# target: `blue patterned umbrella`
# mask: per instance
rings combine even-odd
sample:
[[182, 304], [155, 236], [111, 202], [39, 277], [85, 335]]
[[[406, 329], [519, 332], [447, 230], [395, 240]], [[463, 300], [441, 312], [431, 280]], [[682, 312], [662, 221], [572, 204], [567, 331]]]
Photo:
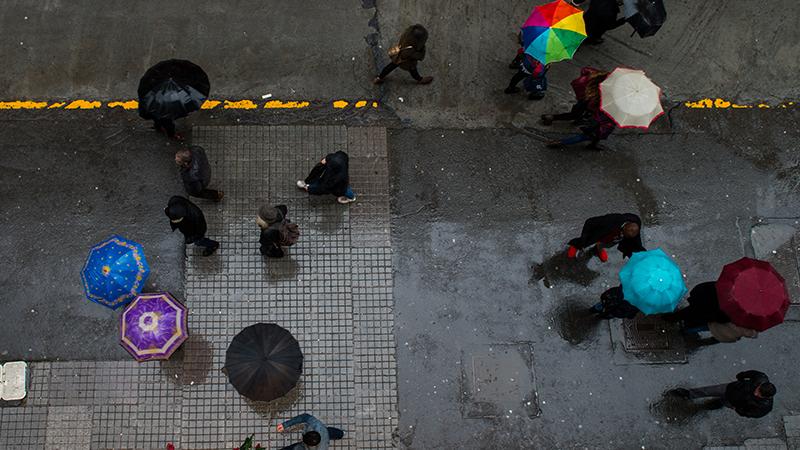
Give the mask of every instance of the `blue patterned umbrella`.
[[90, 252], [81, 275], [87, 298], [110, 308], [115, 309], [129, 302], [140, 293], [150, 271], [141, 245], [118, 235], [114, 235], [93, 247]]
[[625, 300], [632, 304], [646, 314], [652, 314], [672, 312], [680, 301], [687, 291], [680, 268], [662, 249], [658, 248], [653, 250], [634, 253], [619, 274]]

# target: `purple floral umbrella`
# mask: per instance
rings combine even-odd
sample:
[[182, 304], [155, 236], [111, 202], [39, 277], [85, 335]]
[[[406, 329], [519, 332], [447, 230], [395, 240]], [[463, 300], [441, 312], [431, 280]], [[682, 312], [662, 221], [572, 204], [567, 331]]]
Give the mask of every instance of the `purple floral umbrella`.
[[121, 345], [139, 362], [156, 359], [168, 359], [173, 352], [188, 338], [187, 317], [187, 308], [170, 294], [166, 292], [140, 294], [130, 303], [121, 316]]

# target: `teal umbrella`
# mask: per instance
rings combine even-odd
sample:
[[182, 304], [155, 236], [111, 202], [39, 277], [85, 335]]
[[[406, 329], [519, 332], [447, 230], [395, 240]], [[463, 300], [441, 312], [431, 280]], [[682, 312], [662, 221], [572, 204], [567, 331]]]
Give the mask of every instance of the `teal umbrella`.
[[672, 312], [678, 304], [687, 291], [680, 268], [662, 249], [658, 248], [653, 250], [634, 253], [619, 274], [625, 300], [637, 307], [645, 314], [652, 314]]

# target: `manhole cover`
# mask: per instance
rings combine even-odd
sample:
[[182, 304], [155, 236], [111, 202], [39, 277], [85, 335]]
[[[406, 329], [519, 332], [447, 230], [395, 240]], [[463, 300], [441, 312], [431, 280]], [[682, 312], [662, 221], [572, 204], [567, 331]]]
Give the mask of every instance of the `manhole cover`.
[[537, 417], [540, 412], [538, 404], [533, 366], [533, 346], [527, 342], [518, 344], [497, 344], [481, 348], [462, 359], [464, 370], [463, 376], [464, 388], [462, 394], [462, 415], [466, 418], [488, 418], [518, 416]]
[[653, 316], [644, 316], [644, 317], [623, 321], [624, 341], [625, 349], [631, 351], [654, 350], [668, 350], [670, 347], [670, 341], [666, 322], [659, 320]]

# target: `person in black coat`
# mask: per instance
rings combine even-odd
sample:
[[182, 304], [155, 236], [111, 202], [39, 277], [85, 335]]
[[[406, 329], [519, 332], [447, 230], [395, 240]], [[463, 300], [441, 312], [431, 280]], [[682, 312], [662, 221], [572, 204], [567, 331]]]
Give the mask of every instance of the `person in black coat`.
[[749, 370], [738, 373], [734, 382], [691, 389], [679, 388], [673, 389], [667, 392], [668, 395], [690, 399], [713, 397], [713, 401], [706, 405], [706, 409], [717, 409], [724, 406], [735, 410], [740, 416], [752, 418], [760, 418], [768, 414], [773, 409], [773, 398], [776, 393], [776, 387], [770, 382], [766, 374], [755, 370]]
[[381, 72], [373, 81], [374, 84], [381, 84], [390, 73], [398, 67], [409, 72], [418, 84], [430, 84], [434, 78], [430, 76], [422, 77], [417, 70], [418, 62], [424, 60], [426, 53], [426, 44], [428, 37], [428, 32], [425, 27], [419, 24], [415, 24], [407, 28], [400, 37], [398, 45], [392, 47], [389, 51], [389, 55], [391, 62], [385, 66]]
[[[588, 8], [584, 14], [584, 18], [587, 37], [584, 43], [591, 45], [601, 44], [604, 41], [602, 37], [605, 32], [619, 27], [626, 23], [626, 18], [622, 17], [618, 18], [620, 11], [618, 0], [591, 0]], [[584, 3], [584, 0], [573, 0], [574, 5]]]
[[180, 174], [186, 191], [188, 195], [211, 200], [216, 202], [221, 201], [224, 195], [222, 191], [213, 190], [207, 188], [211, 179], [211, 168], [203, 148], [193, 144], [192, 146], [178, 150], [175, 155], [175, 161], [180, 169]]
[[623, 214], [610, 214], [589, 218], [584, 223], [580, 237], [570, 240], [567, 254], [568, 258], [575, 258], [578, 252], [594, 245], [599, 259], [604, 262], [609, 259], [605, 249], [616, 245], [619, 251], [623, 253], [623, 258], [631, 256], [633, 252], [645, 251], [640, 236], [641, 220], [637, 215], [630, 213]]
[[624, 299], [623, 289], [620, 285], [606, 290], [601, 296], [601, 301], [590, 308], [591, 312], [596, 314], [601, 319], [619, 318], [628, 319], [632, 319], [641, 311], [636, 307]]
[[337, 152], [326, 155], [311, 171], [305, 180], [298, 180], [297, 183], [298, 188], [306, 190], [309, 194], [316, 195], [320, 195], [331, 194], [337, 196], [337, 202], [344, 204], [356, 201], [356, 196], [350, 187], [348, 170], [349, 158], [346, 152], [338, 151]]
[[261, 230], [259, 242], [260, 244], [260, 253], [268, 257], [274, 257], [279, 258], [284, 256], [283, 246], [290, 246], [295, 244], [299, 236], [299, 227], [288, 220], [288, 208], [284, 205], [273, 206], [265, 205], [260, 208], [257, 214], [256, 222]]
[[708, 322], [726, 323], [730, 322], [730, 318], [720, 309], [716, 288], [716, 281], [710, 281], [699, 284], [692, 288], [687, 299], [689, 306], [683, 308], [671, 314], [667, 315], [667, 320], [678, 321], [682, 321], [686, 331], [706, 331]]
[[204, 247], [203, 255], [208, 256], [214, 253], [219, 247], [219, 243], [206, 237], [207, 226], [202, 210], [185, 197], [178, 196], [174, 196], [170, 198], [167, 206], [164, 211], [167, 216], [170, 220], [170, 225], [173, 232], [177, 229], [184, 235], [186, 245], [192, 243], [197, 246]]

